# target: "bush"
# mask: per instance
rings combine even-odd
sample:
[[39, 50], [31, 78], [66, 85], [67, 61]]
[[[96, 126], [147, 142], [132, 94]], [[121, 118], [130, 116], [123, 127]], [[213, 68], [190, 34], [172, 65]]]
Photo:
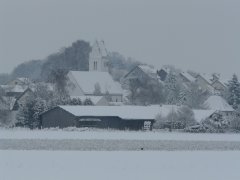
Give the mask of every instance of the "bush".
[[194, 120], [194, 115], [193, 111], [189, 108], [185, 106], [182, 106], [177, 112], [175, 111], [170, 112], [166, 117], [163, 117], [161, 114], [157, 115], [156, 120], [153, 126], [153, 128], [159, 129], [163, 129], [167, 128], [171, 130], [172, 129], [183, 129], [189, 126], [195, 125], [196, 123], [195, 118]]
[[234, 130], [240, 131], [240, 118], [239, 117], [235, 117], [230, 123], [230, 128]]

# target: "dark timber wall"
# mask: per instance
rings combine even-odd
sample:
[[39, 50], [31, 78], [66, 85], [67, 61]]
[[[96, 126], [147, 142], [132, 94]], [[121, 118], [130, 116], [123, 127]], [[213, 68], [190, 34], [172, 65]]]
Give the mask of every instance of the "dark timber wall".
[[75, 116], [64, 110], [58, 107], [52, 109], [41, 115], [41, 122], [42, 128], [59, 127], [59, 128], [72, 127], [77, 125]]
[[[153, 125], [154, 120], [140, 120], [136, 119], [132, 120], [124, 120], [118, 117], [107, 117], [109, 116], [103, 117], [88, 116], [86, 117], [76, 117], [72, 114], [66, 111], [59, 107], [57, 107], [53, 109], [46, 112], [41, 115], [41, 127], [43, 128], [60, 127], [58, 128], [75, 127], [92, 127], [103, 128], [118, 129], [123, 130], [127, 129], [132, 130], [142, 130], [144, 126], [144, 122], [147, 121], [151, 121], [151, 125], [152, 123]], [[90, 121], [91, 118], [94, 121]], [[151, 126], [152, 129], [152, 125]]]

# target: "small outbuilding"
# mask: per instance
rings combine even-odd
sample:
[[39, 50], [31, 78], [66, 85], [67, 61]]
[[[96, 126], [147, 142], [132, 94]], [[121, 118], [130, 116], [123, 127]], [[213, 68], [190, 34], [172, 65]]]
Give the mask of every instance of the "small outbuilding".
[[152, 126], [155, 120], [155, 117], [158, 111], [159, 113], [159, 108], [148, 106], [59, 106], [52, 109], [41, 114], [41, 127], [43, 128], [60, 127], [58, 128], [73, 127], [90, 127], [105, 128], [118, 129], [125, 130], [123, 129], [136, 130], [152, 130]]

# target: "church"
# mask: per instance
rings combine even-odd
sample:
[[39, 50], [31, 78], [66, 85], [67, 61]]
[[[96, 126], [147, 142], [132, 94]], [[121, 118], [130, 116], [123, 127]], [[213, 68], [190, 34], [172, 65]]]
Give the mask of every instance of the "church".
[[120, 83], [113, 80], [111, 76], [108, 71], [108, 53], [105, 47], [104, 41], [95, 41], [95, 42], [92, 47], [92, 50], [89, 56], [89, 71], [70, 71], [68, 74], [68, 78], [70, 82], [70, 85], [68, 90], [70, 95], [75, 97], [86, 96], [90, 97], [93, 96], [103, 96], [107, 97], [108, 101], [117, 103], [123, 101], [123, 91]]

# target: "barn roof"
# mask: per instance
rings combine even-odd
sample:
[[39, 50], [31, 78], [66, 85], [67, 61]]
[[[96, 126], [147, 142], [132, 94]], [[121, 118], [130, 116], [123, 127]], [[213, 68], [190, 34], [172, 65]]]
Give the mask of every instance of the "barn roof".
[[140, 120], [150, 119], [154, 120], [156, 116], [160, 111], [160, 110], [159, 106], [59, 106], [59, 107], [72, 114], [78, 117], [88, 116], [109, 117], [107, 116], [114, 117], [118, 117], [123, 119]]
[[[59, 106], [59, 107], [72, 114], [78, 117], [90, 116], [106, 117], [110, 116], [111, 117], [119, 117], [123, 119], [134, 120], [143, 120], [150, 119], [155, 120], [157, 116], [157, 115], [161, 115], [163, 117], [167, 117], [169, 113], [173, 111], [177, 112], [179, 110], [180, 106], [170, 105], [154, 105], [150, 106]], [[193, 110], [196, 121], [199, 122], [207, 118], [215, 112], [215, 110]]]

